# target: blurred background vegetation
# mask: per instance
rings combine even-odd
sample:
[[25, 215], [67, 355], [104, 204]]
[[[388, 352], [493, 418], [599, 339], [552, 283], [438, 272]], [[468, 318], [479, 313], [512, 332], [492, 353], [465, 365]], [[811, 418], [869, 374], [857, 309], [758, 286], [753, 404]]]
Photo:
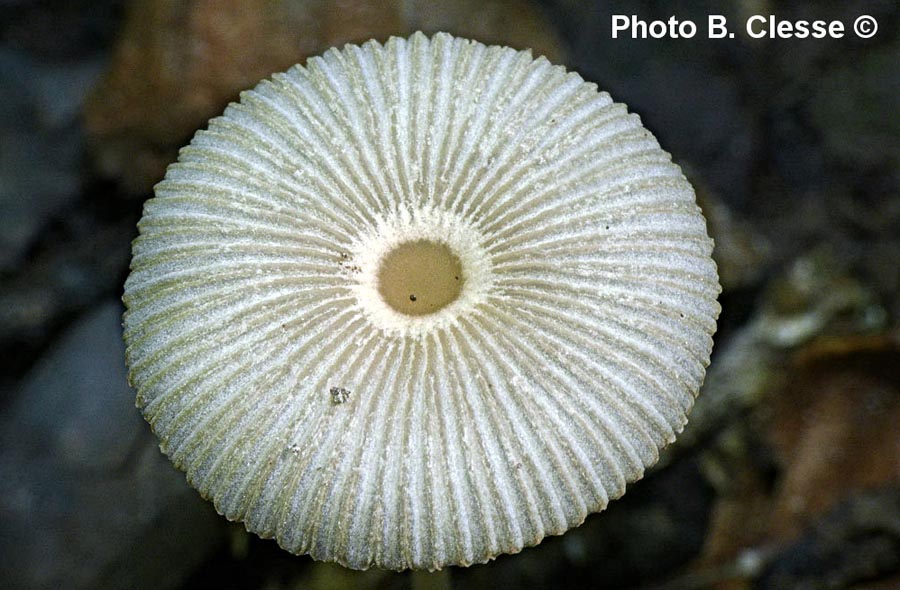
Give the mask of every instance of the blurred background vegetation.
[[[130, 0], [0, 0], [0, 586], [7, 588], [269, 589], [320, 588], [511, 588], [784, 589], [900, 587], [900, 103], [900, 5], [893, 0], [845, 3], [732, 0], [712, 3], [551, 0]], [[482, 566], [434, 573], [355, 572], [293, 556], [216, 515], [159, 452], [125, 381], [119, 302], [143, 202], [192, 134], [256, 81], [335, 45], [422, 29], [526, 48], [575, 70], [639, 114], [693, 182], [714, 238], [724, 293], [712, 365], [689, 426], [655, 469], [606, 510], [565, 535]], [[860, 13], [876, 17], [880, 29], [872, 39], [749, 39], [738, 24], [754, 14], [851, 24]], [[695, 39], [611, 39], [612, 13], [664, 20], [672, 15], [699, 23]], [[707, 40], [704, 24], [709, 13], [724, 14], [737, 32], [735, 39]]]

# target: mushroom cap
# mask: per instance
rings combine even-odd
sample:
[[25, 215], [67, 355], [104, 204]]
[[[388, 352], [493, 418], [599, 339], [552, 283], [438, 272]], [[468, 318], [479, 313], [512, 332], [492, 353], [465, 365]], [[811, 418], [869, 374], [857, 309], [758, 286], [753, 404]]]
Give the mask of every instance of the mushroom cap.
[[[709, 362], [720, 291], [710, 238], [690, 185], [636, 116], [582, 78], [529, 53], [452, 37], [417, 35], [334, 50], [262, 82], [195, 135], [145, 206], [124, 295], [127, 360], [139, 407], [161, 441], [160, 447], [219, 512], [292, 552], [357, 568], [428, 569], [485, 562], [568, 530], [624, 493], [683, 428]], [[446, 246], [459, 260], [465, 279], [455, 300], [434, 313], [407, 315], [386, 304], [379, 291], [378, 265], [399, 245], [420, 240]]]

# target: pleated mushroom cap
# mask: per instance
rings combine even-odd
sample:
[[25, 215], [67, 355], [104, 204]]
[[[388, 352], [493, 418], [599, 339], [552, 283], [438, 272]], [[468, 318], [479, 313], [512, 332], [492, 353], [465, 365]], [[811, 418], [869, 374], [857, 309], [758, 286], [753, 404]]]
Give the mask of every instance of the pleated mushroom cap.
[[125, 290], [127, 359], [139, 406], [161, 441], [161, 448], [220, 513], [288, 550], [356, 568], [428, 569], [485, 562], [568, 530], [624, 493], [683, 428], [709, 361], [720, 292], [710, 239], [690, 185], [637, 117], [574, 73], [523, 52], [452, 37], [417, 35], [329, 51], [244, 93], [184, 148], [145, 208]]

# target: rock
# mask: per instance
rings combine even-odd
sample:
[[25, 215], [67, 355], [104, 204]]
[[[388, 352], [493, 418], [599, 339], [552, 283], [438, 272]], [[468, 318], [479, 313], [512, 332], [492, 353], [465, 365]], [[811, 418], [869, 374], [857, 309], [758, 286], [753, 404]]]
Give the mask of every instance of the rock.
[[224, 522], [187, 484], [183, 477], [158, 450], [156, 440], [134, 406], [134, 395], [127, 384], [121, 335], [121, 306], [111, 300], [80, 318], [26, 376], [0, 423], [0, 519], [4, 524], [0, 538], [0, 579], [15, 588], [143, 588], [162, 589], [175, 587], [222, 539]]
[[79, 192], [83, 139], [80, 128], [76, 124], [83, 99], [100, 72], [100, 62], [95, 59], [63, 66], [41, 63], [21, 53], [9, 50], [0, 50], [0, 85], [4, 90], [4, 100], [0, 102], [0, 271], [9, 271], [19, 264], [28, 246], [53, 215], [75, 200]]
[[69, 207], [53, 224], [52, 231], [46, 231], [28, 251], [28, 262], [15, 273], [0, 280], [0, 387], [7, 390], [10, 380], [20, 378], [33, 363], [34, 356], [47, 346], [49, 339], [74, 317], [104, 298], [121, 292], [121, 284], [130, 259], [130, 243], [136, 233], [137, 212], [110, 216], [107, 205], [95, 207], [81, 201], [80, 206]]
[[84, 56], [104, 50], [114, 35], [125, 0], [77, 0], [73, 1], [39, 0], [0, 0], [0, 37], [8, 45], [42, 58], [57, 61], [81, 60]]

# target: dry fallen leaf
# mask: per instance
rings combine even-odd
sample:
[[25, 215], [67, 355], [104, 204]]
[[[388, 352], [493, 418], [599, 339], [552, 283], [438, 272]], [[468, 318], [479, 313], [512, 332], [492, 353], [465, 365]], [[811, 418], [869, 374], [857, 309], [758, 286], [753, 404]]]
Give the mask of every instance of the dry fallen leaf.
[[[866, 553], [865, 538], [890, 527], [896, 516], [878, 507], [890, 504], [900, 487], [900, 346], [895, 335], [821, 340], [806, 347], [791, 360], [784, 384], [771, 392], [757, 410], [758, 437], [764, 439], [773, 456], [775, 471], [747, 450], [732, 471], [730, 483], [714, 508], [704, 553], [688, 578], [707, 577], [716, 581], [708, 587], [731, 590], [753, 587], [753, 578], [764, 574], [785, 588], [804, 583], [821, 584], [840, 578], [842, 588], [863, 576], [877, 579], [891, 569], [878, 569], [884, 557], [876, 554], [883, 542], [871, 543], [871, 554]], [[826, 553], [846, 544], [859, 550], [843, 564], [839, 555], [825, 566], [815, 564], [810, 555]]]

